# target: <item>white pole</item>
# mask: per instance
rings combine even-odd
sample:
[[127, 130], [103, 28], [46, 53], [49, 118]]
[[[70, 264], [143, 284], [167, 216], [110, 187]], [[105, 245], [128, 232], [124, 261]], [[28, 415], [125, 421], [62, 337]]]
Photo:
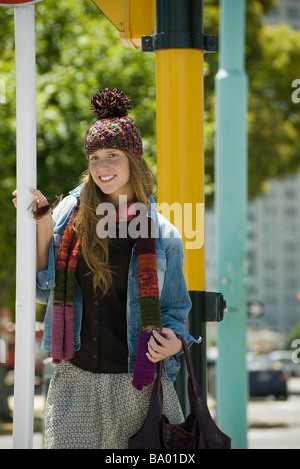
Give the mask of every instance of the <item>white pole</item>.
[[13, 449], [32, 449], [33, 440], [34, 394], [35, 362], [35, 281], [36, 259], [36, 225], [27, 209], [33, 199], [28, 189], [36, 187], [36, 88], [35, 65], [35, 24], [34, 5], [15, 7], [15, 44], [16, 66], [16, 106], [17, 128], [17, 260], [16, 287], [16, 327], [15, 350], [14, 393], [13, 435]]

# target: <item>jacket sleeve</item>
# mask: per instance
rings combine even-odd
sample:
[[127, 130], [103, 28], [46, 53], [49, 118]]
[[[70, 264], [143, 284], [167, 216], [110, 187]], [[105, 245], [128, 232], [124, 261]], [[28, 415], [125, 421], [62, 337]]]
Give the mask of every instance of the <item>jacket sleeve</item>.
[[39, 271], [37, 272], [36, 277], [36, 302], [42, 304], [47, 304], [48, 302], [51, 289], [54, 289], [55, 285], [55, 258], [54, 251], [53, 238], [52, 238], [49, 249], [48, 264]]
[[183, 273], [183, 249], [181, 239], [178, 237], [171, 240], [170, 247], [166, 254], [166, 262], [167, 262], [163, 288], [161, 294], [160, 300], [162, 316], [162, 322], [163, 326], [172, 329], [174, 333], [181, 335], [189, 346], [194, 342], [199, 342], [187, 332], [186, 324], [186, 320], [192, 305]]

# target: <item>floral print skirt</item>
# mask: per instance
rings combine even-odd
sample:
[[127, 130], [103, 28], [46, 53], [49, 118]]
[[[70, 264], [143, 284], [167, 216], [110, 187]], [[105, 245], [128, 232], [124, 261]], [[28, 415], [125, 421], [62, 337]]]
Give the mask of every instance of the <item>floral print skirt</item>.
[[[63, 362], [56, 367], [50, 383], [45, 410], [45, 428], [44, 443], [45, 449], [126, 449], [128, 440], [133, 435], [142, 427], [147, 414], [153, 385], [149, 385], [141, 391], [135, 389], [132, 384], [132, 374], [97, 374], [83, 370], [69, 363]], [[182, 423], [184, 419], [175, 389], [163, 374], [162, 380], [164, 395], [164, 401], [163, 412], [172, 424]]]

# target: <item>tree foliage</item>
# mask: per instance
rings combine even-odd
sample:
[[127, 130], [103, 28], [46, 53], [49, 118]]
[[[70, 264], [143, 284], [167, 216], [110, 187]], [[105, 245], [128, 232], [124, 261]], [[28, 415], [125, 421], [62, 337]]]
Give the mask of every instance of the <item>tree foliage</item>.
[[[300, 121], [299, 104], [293, 103], [291, 97], [293, 89], [291, 87], [293, 80], [299, 77], [300, 50], [298, 45], [300, 41], [300, 32], [294, 31], [285, 25], [269, 26], [263, 22], [262, 15], [267, 12], [270, 7], [275, 4], [274, 0], [254, 0], [246, 3], [245, 69], [249, 80], [248, 107], [248, 184], [250, 197], [256, 196], [263, 193], [265, 181], [271, 177], [283, 177], [298, 170], [300, 166], [298, 137], [300, 130]], [[206, 57], [207, 64], [205, 82], [205, 148], [206, 178], [210, 195], [212, 194], [214, 175], [214, 81], [218, 68], [218, 54], [211, 54]], [[206, 32], [212, 34], [219, 34], [219, 0], [209, 0], [205, 9], [204, 24]]]
[[[48, 0], [35, 6], [36, 38], [37, 124], [37, 135], [38, 187], [46, 194], [67, 193], [78, 184], [81, 174], [87, 167], [83, 146], [85, 132], [94, 119], [90, 104], [90, 98], [100, 88], [108, 86], [119, 87], [131, 97], [134, 106], [131, 115], [139, 124], [143, 137], [145, 156], [151, 167], [155, 167], [155, 56], [126, 48], [119, 39], [119, 34], [94, 4], [83, 0], [65, 0], [61, 2]], [[14, 302], [15, 255], [15, 210], [11, 202], [11, 193], [16, 186], [15, 71], [14, 32], [14, 12], [12, 8], [0, 8], [0, 79], [5, 86], [5, 103], [0, 103], [0, 167], [1, 171], [0, 190], [0, 199], [3, 209], [0, 224], [2, 239], [0, 250], [0, 283], [2, 287], [0, 295], [0, 307], [6, 300], [13, 308]], [[9, 299], [5, 296], [9, 292]]]
[[[146, 158], [154, 170], [156, 148], [155, 125], [155, 54], [125, 48], [119, 38], [119, 34], [92, 1], [82, 0], [47, 0], [35, 6], [36, 20], [37, 132], [38, 184], [45, 194], [62, 193], [67, 194], [78, 182], [80, 175], [87, 165], [83, 149], [84, 136], [87, 128], [94, 119], [90, 107], [90, 96], [100, 88], [110, 86], [122, 88], [131, 98], [134, 106], [131, 116], [137, 121], [142, 133]], [[273, 0], [253, 0], [247, 4], [246, 55], [246, 69], [249, 79], [249, 193], [254, 196], [260, 192], [266, 179], [271, 176], [283, 176], [298, 169], [299, 165], [297, 136], [300, 130], [299, 106], [291, 101], [291, 83], [298, 75], [300, 34], [285, 27], [269, 27], [263, 24], [260, 16], [273, 4]], [[0, 307], [5, 303], [14, 304], [15, 252], [15, 210], [11, 202], [11, 193], [16, 186], [15, 103], [14, 21], [13, 8], [0, 8], [0, 81], [5, 87], [5, 103], [0, 93], [0, 199], [2, 210], [0, 224], [2, 239], [0, 250]], [[214, 81], [218, 68], [218, 54], [206, 54], [205, 59], [205, 163], [207, 195], [207, 202], [212, 200], [214, 176]], [[207, 34], [219, 34], [219, 0], [205, 0], [204, 5], [204, 29]]]

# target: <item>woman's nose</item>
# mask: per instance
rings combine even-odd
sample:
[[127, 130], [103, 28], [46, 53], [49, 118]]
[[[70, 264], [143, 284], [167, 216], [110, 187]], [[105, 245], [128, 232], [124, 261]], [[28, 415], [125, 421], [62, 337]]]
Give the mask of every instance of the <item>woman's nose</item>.
[[99, 162], [97, 162], [100, 167], [108, 167], [109, 165], [109, 160], [106, 158], [102, 158], [97, 161]]

